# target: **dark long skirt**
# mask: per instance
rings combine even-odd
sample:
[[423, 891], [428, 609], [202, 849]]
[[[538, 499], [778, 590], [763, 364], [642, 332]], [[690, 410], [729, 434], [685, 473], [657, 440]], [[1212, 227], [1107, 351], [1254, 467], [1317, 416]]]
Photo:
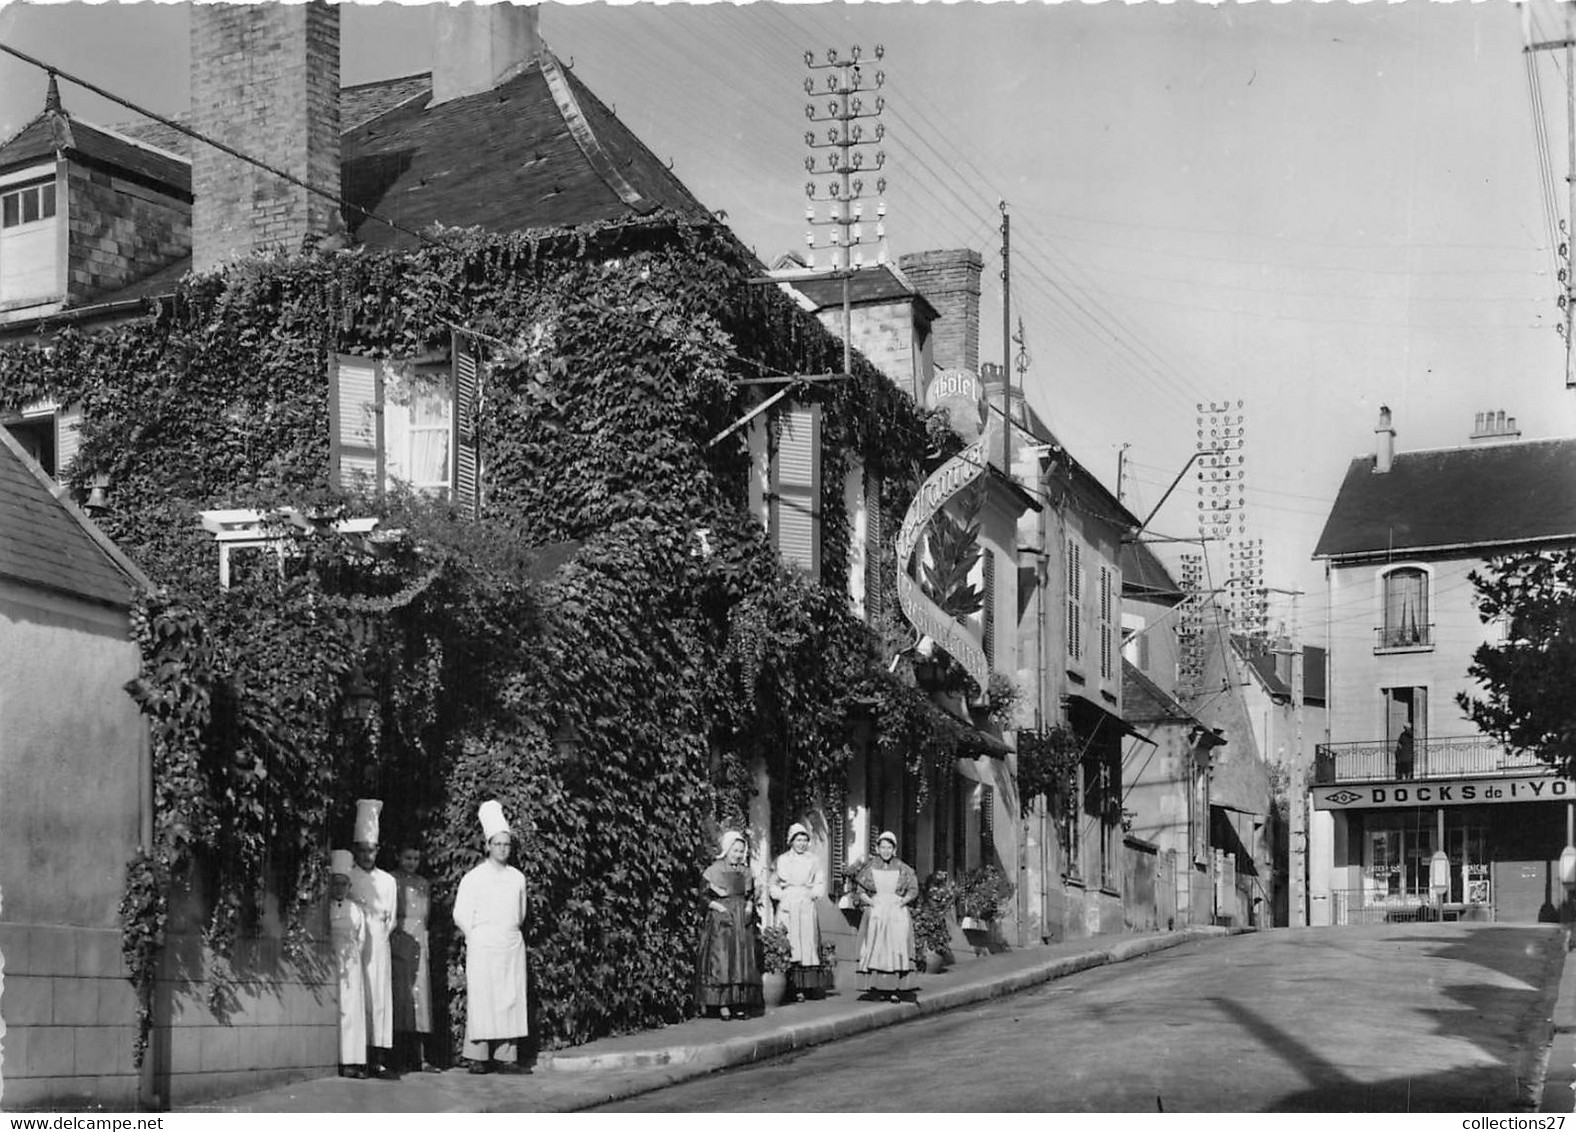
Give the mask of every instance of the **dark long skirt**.
[[761, 979], [758, 966], [756, 933], [749, 923], [750, 900], [747, 894], [718, 898], [727, 909], [724, 913], [708, 908], [699, 943], [696, 1001], [702, 1010], [724, 1006], [736, 1009], [763, 1006]]

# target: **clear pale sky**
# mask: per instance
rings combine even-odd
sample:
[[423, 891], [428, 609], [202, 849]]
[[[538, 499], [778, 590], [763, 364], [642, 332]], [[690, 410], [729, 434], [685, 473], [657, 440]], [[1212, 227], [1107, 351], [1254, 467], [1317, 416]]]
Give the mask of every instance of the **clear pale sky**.
[[[1576, 394], [1565, 389], [1553, 259], [1522, 46], [1522, 11], [1508, 2], [1201, 4], [1166, 4], [544, 4], [540, 28], [553, 50], [766, 259], [804, 244], [804, 51], [885, 45], [888, 235], [892, 253], [968, 245], [986, 255], [981, 359], [1001, 360], [999, 199], [1012, 210], [1013, 313], [1028, 335], [1027, 396], [1077, 458], [1115, 489], [1119, 445], [1129, 444], [1123, 496], [1144, 517], [1195, 449], [1197, 404], [1245, 402], [1248, 536], [1264, 539], [1268, 585], [1305, 591], [1296, 613], [1306, 639], [1321, 641], [1325, 625], [1322, 570], [1308, 559], [1348, 460], [1371, 451], [1379, 404], [1393, 408], [1399, 451], [1465, 444], [1477, 411], [1505, 409], [1529, 439], [1573, 434]], [[186, 110], [188, 59], [185, 5], [10, 4], [0, 10], [0, 40], [167, 114]], [[428, 10], [384, 4], [344, 10], [342, 79], [350, 84], [429, 69]], [[0, 57], [0, 134], [8, 136], [41, 110], [45, 79], [34, 68]], [[1539, 65], [1557, 204], [1565, 214], [1564, 78], [1545, 55]], [[1162, 535], [1197, 536], [1197, 481], [1191, 472], [1152, 525]], [[132, 116], [63, 81], [65, 108], [88, 120], [111, 125]], [[1562, 36], [1563, 14], [1537, 0], [1534, 39]], [[1291, 624], [1291, 599], [1275, 596], [1271, 620]], [[1215, 584], [1227, 578], [1223, 547], [1211, 557]], [[1369, 620], [1370, 609], [1335, 609], [1331, 618]]]

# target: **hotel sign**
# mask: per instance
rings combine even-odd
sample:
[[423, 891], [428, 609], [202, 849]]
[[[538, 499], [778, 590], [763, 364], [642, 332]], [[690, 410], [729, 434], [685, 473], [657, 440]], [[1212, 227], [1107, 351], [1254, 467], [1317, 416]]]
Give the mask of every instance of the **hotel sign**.
[[909, 572], [909, 565], [921, 536], [936, 513], [958, 493], [981, 477], [986, 465], [983, 444], [977, 441], [952, 457], [925, 481], [917, 493], [905, 517], [896, 542], [897, 574], [897, 591], [902, 612], [919, 633], [932, 637], [941, 648], [964, 668], [982, 690], [989, 688], [989, 666], [982, 648], [965, 626], [948, 615], [922, 591]]
[[1488, 778], [1425, 782], [1388, 783], [1380, 785], [1326, 786], [1313, 788], [1314, 809], [1338, 811], [1385, 808], [1470, 804], [1474, 805], [1545, 801], [1576, 801], [1576, 780], [1544, 776], [1535, 778]]

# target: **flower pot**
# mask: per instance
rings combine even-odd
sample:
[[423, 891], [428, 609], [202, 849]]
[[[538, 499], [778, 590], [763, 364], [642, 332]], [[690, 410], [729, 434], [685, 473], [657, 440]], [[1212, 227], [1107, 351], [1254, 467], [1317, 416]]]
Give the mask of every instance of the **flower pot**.
[[924, 956], [924, 970], [926, 974], [936, 974], [941, 972], [945, 965], [945, 958], [942, 953], [934, 949], [926, 949]]
[[965, 931], [980, 931], [982, 932], [990, 930], [990, 922], [976, 917], [965, 916], [960, 918], [959, 923], [960, 928]]
[[771, 1009], [781, 1005], [786, 994], [787, 984], [787, 977], [785, 972], [765, 972], [762, 976], [762, 985], [764, 1004], [766, 1008]]

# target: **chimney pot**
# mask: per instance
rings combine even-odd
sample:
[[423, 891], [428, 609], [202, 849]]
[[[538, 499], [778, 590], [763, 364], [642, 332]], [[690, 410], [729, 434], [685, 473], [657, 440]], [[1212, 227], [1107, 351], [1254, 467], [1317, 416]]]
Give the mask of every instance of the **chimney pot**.
[[1376, 449], [1374, 473], [1383, 474], [1390, 472], [1393, 463], [1395, 430], [1392, 426], [1390, 409], [1386, 406], [1380, 406], [1379, 423], [1376, 429]]

